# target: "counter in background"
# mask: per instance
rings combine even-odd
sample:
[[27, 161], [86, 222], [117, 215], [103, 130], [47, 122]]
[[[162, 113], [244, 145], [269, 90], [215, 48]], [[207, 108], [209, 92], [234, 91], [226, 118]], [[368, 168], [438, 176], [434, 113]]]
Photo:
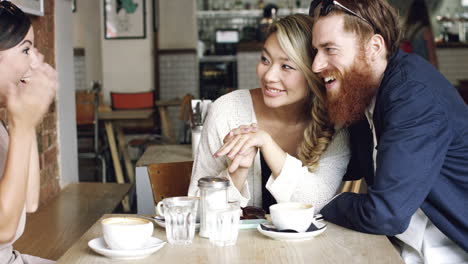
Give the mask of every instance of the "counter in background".
[[459, 84], [459, 80], [468, 79], [468, 43], [438, 43], [437, 46], [436, 52], [438, 60], [440, 73], [441, 72], [453, 85], [458, 86]]

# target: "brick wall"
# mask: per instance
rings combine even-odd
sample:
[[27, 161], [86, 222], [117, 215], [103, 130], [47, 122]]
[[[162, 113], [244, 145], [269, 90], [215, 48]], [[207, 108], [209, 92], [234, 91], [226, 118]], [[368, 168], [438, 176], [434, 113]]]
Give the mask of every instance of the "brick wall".
[[[37, 131], [38, 144], [40, 159], [41, 177], [40, 200], [41, 205], [45, 203], [56, 195], [60, 191], [59, 180], [58, 146], [57, 135], [57, 118], [56, 103], [54, 102], [51, 106], [49, 111], [45, 116], [42, 123], [38, 126]], [[31, 16], [35, 33], [35, 45], [39, 51], [43, 53], [45, 57], [45, 61], [55, 67], [55, 33], [54, 0], [44, 1], [45, 15], [41, 17], [35, 16]]]

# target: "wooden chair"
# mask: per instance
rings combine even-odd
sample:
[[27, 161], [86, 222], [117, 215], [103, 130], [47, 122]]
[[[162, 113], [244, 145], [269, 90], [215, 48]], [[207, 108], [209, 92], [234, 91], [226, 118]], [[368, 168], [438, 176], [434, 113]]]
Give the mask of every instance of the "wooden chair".
[[107, 144], [105, 144], [105, 140], [100, 140], [100, 136], [98, 116], [99, 96], [100, 96], [101, 86], [100, 82], [94, 81], [90, 90], [77, 90], [75, 98], [76, 100], [76, 113], [77, 133], [78, 141], [88, 138], [92, 138], [92, 148], [81, 148], [79, 145], [78, 152], [78, 158], [93, 159], [101, 161], [102, 178], [100, 179], [104, 182], [106, 182], [106, 158], [105, 153], [107, 149]]
[[170, 100], [159, 100], [155, 102], [159, 112], [161, 124], [162, 133], [163, 137], [167, 142], [172, 144], [176, 142], [176, 135], [174, 127], [174, 123], [171, 118], [169, 112], [169, 107], [179, 107], [181, 104], [182, 100], [178, 98]]
[[342, 187], [341, 192], [347, 192], [360, 193], [364, 193], [365, 186], [365, 182], [363, 185], [363, 180], [361, 179], [357, 180], [351, 181], [345, 181]]
[[[151, 109], [155, 109], [154, 96], [154, 91], [147, 91], [145, 92], [134, 92], [130, 93], [112, 92], [110, 93], [111, 99], [111, 106], [113, 110], [130, 110]], [[139, 121], [126, 122], [123, 127], [124, 131], [131, 134], [154, 133], [155, 124], [154, 119], [149, 120]]]
[[[130, 121], [125, 122], [122, 126], [123, 131], [127, 134], [149, 134], [149, 136], [144, 136], [133, 139], [128, 143], [129, 146], [138, 148], [139, 152], [139, 156], [141, 156], [148, 145], [161, 143], [161, 136], [156, 133], [156, 123], [153, 116], [153, 118], [148, 120]], [[137, 92], [129, 93], [111, 92], [111, 106], [113, 110], [130, 110], [151, 109], [155, 109], [154, 91], [148, 91], [144, 92]]]
[[150, 180], [155, 205], [160, 201], [167, 197], [182, 196], [186, 196], [190, 182], [192, 169], [193, 161], [187, 161], [185, 162], [162, 163], [158, 164], [150, 164], [148, 167], [148, 173]]

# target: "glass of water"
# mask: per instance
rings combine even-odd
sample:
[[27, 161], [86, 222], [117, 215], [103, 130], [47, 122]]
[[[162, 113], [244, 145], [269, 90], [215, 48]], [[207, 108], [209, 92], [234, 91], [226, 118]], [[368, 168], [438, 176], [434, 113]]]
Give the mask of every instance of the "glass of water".
[[188, 245], [192, 243], [195, 231], [196, 217], [198, 206], [198, 197], [172, 197], [163, 199], [162, 203], [163, 203], [166, 233], [167, 239], [170, 244], [181, 245]]
[[210, 236], [210, 242], [217, 246], [226, 246], [235, 245], [237, 240], [239, 227], [239, 223], [241, 212], [238, 200], [234, 202], [230, 202], [223, 208], [213, 210], [211, 216], [213, 225], [211, 229]]

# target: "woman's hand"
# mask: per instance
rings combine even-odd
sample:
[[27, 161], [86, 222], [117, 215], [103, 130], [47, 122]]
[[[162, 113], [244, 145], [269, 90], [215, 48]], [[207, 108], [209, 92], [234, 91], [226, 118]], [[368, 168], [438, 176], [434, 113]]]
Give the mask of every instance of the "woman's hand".
[[214, 157], [226, 156], [232, 161], [228, 171], [231, 173], [235, 171], [239, 168], [249, 168], [253, 163], [256, 154], [259, 149], [271, 139], [270, 135], [264, 131], [259, 129], [255, 123], [247, 126], [241, 126], [238, 128], [232, 130], [224, 139], [224, 145], [215, 153]]
[[6, 93], [6, 107], [8, 111], [11, 127], [17, 127], [19, 126], [28, 128], [36, 126], [47, 111], [52, 101], [55, 97], [57, 86], [57, 80], [56, 71], [48, 64], [44, 62], [44, 56], [34, 49], [30, 52], [34, 52], [37, 57], [37, 61], [31, 67], [31, 73], [29, 78], [21, 81], [19, 85], [9, 84]]

